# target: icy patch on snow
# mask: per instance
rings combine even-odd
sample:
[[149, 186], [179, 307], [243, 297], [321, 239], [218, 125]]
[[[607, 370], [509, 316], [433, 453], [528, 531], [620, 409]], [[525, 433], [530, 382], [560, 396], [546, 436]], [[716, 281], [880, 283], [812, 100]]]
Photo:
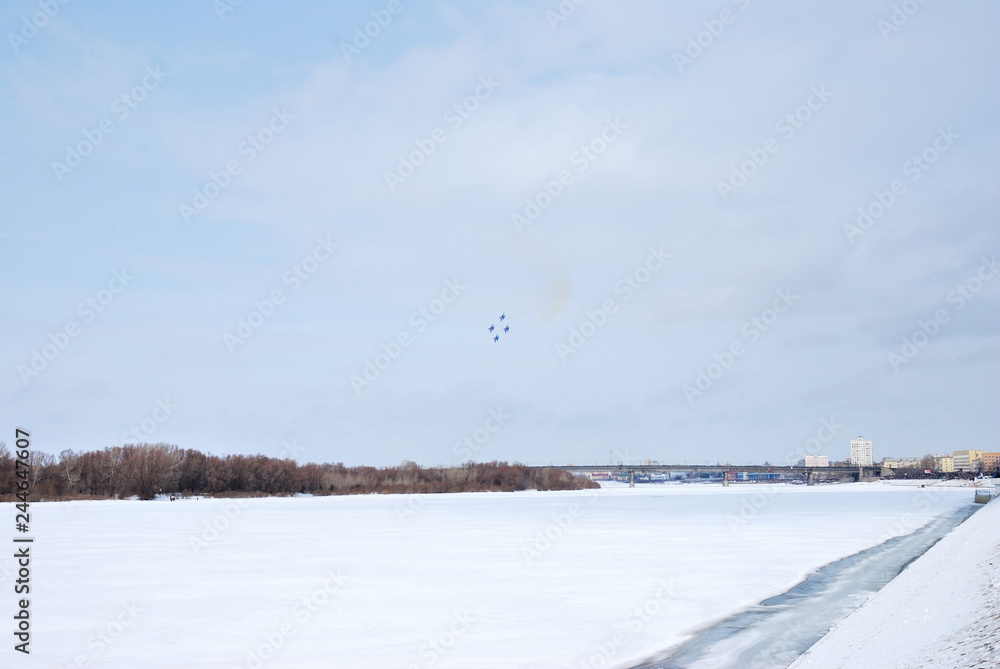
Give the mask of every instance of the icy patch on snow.
[[863, 606], [839, 625], [791, 666], [795, 669], [820, 669], [846, 667], [920, 668], [925, 669], [944, 667], [971, 669], [1000, 666], [1000, 501], [990, 503], [934, 546]]

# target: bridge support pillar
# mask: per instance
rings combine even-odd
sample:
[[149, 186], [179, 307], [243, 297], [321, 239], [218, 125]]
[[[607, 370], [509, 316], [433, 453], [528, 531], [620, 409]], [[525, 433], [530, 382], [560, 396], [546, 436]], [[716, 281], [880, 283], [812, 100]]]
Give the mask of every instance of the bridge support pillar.
[[815, 473], [811, 471], [807, 471], [807, 485], [810, 486], [815, 485], [814, 474]]
[[629, 486], [630, 488], [634, 488], [634, 472], [630, 470], [629, 477]]
[[723, 472], [723, 485], [724, 487], [728, 487], [729, 483], [729, 472], [728, 470]]

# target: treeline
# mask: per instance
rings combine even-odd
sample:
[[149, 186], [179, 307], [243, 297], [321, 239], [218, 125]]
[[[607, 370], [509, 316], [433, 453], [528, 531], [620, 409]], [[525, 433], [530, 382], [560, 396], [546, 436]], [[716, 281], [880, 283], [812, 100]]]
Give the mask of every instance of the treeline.
[[[404, 493], [430, 493], [529, 490], [566, 490], [599, 487], [596, 483], [557, 469], [534, 469], [524, 465], [503, 462], [471, 463], [449, 468], [422, 468], [409, 461], [397, 467], [346, 467], [342, 464], [298, 464], [293, 460], [257, 455], [234, 455], [218, 456], [160, 443], [117, 446], [89, 452], [62, 451], [58, 457], [38, 451], [30, 452], [29, 475], [31, 500], [152, 498], [159, 494], [198, 494], [228, 496], [252, 495]], [[16, 488], [15, 456], [0, 441], [0, 501], [12, 501]]]

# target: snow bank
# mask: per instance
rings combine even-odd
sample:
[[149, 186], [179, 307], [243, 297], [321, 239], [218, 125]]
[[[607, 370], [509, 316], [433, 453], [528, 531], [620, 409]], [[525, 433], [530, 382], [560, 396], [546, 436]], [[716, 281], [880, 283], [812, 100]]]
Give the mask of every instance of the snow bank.
[[961, 668], [1000, 667], [1000, 500], [988, 504], [914, 562], [901, 574], [845, 620], [792, 665], [793, 669], [838, 669], [843, 667], [930, 668], [946, 667]]

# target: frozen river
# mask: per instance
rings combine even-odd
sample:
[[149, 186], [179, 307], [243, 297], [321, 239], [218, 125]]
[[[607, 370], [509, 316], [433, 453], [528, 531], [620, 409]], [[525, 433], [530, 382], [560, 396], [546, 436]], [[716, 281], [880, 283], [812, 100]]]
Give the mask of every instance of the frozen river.
[[[15, 661], [25, 667], [194, 667], [561, 668], [634, 666], [688, 640], [707, 627], [792, 588], [817, 568], [917, 529], [972, 502], [970, 490], [855, 484], [836, 486], [653, 486], [592, 491], [151, 502], [92, 502], [33, 504], [32, 656]], [[0, 558], [0, 587], [10, 593], [14, 561]], [[0, 666], [14, 666], [9, 643], [0, 652]]]

